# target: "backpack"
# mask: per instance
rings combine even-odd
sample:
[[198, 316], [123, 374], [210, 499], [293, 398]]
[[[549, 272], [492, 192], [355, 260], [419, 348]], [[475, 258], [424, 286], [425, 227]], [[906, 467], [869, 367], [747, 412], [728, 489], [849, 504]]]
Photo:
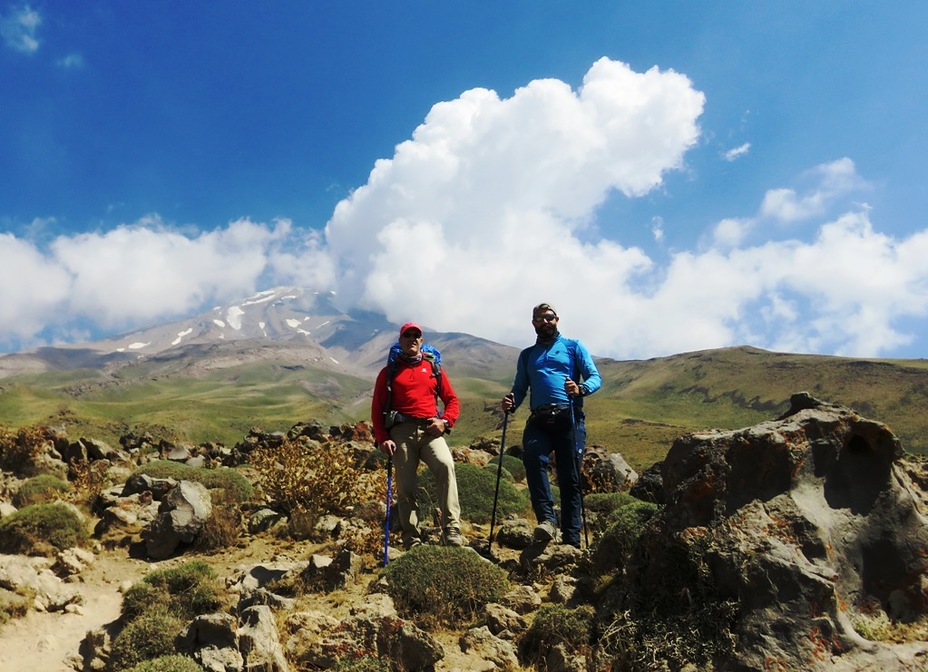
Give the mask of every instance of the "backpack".
[[[392, 411], [392, 386], [398, 367], [397, 361], [403, 349], [398, 341], [389, 350], [386, 365], [388, 370], [387, 375], [387, 396], [384, 411], [384, 416], [389, 417]], [[436, 380], [436, 406], [442, 381], [441, 354], [439, 350], [432, 345], [423, 343], [419, 350], [423, 356], [423, 360], [431, 363], [433, 374]]]

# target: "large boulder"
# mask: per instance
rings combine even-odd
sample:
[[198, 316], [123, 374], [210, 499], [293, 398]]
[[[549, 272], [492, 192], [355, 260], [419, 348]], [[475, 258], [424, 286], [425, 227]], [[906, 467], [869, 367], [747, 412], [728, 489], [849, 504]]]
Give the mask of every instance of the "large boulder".
[[877, 618], [908, 625], [928, 616], [928, 503], [924, 489], [926, 466], [907, 460], [901, 445], [886, 425], [863, 418], [848, 408], [826, 404], [801, 394], [793, 396], [791, 411], [779, 419], [736, 431], [713, 431], [690, 434], [675, 441], [661, 466], [663, 507], [642, 536], [626, 570], [624, 582], [611, 609], [651, 623], [655, 616], [679, 630], [688, 624], [702, 641], [700, 654], [722, 669], [755, 670], [782, 669], [835, 670], [880, 669], [923, 669], [928, 659], [928, 642], [897, 644], [869, 641], [858, 633], [860, 623]]
[[194, 541], [212, 513], [212, 506], [209, 492], [205, 486], [198, 482], [182, 480], [166, 494], [160, 505], [158, 516], [143, 533], [147, 552], [150, 557], [157, 560], [165, 559], [171, 556], [183, 542], [188, 544]]

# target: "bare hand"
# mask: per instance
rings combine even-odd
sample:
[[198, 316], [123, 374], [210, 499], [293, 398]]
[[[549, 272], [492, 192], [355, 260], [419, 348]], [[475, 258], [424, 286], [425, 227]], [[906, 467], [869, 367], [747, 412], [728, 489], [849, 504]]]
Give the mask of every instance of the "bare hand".
[[379, 447], [381, 452], [385, 455], [392, 457], [396, 450], [396, 445], [393, 440], [389, 439], [382, 443]]
[[442, 419], [438, 417], [430, 418], [429, 424], [426, 428], [426, 433], [430, 436], [437, 437], [443, 435], [446, 429], [446, 425]]
[[501, 404], [501, 410], [505, 413], [511, 412], [515, 404], [514, 400], [514, 396], [511, 392], [502, 399]]
[[565, 391], [568, 396], [580, 396], [580, 388], [578, 384], [574, 381], [568, 378], [565, 382]]

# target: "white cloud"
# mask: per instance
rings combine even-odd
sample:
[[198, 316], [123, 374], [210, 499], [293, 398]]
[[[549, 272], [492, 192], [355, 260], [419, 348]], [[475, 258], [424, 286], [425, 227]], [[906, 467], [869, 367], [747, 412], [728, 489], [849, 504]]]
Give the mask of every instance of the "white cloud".
[[651, 226], [651, 230], [652, 236], [655, 242], [660, 243], [664, 241], [665, 236], [663, 219], [659, 216], [652, 217]]
[[853, 161], [846, 157], [833, 162], [817, 166], [802, 177], [816, 181], [816, 188], [802, 196], [790, 188], [779, 188], [768, 191], [764, 198], [760, 212], [761, 217], [768, 217], [787, 223], [824, 215], [830, 205], [848, 193], [866, 186], [857, 174]]
[[[897, 325], [928, 314], [928, 230], [900, 240], [876, 231], [868, 208], [851, 200], [868, 186], [847, 158], [814, 167], [797, 178], [797, 186], [767, 191], [753, 216], [725, 218], [707, 230], [698, 249], [674, 251], [659, 259], [621, 242], [622, 230], [602, 238], [596, 211], [611, 193], [634, 199], [661, 187], [666, 172], [684, 168], [684, 154], [698, 142], [703, 97], [682, 74], [655, 69], [636, 74], [623, 64], [603, 59], [595, 63], [576, 92], [558, 80], [535, 80], [505, 99], [480, 88], [434, 106], [411, 139], [397, 146], [393, 158], [377, 161], [367, 182], [338, 204], [324, 233], [301, 230], [285, 219], [263, 224], [243, 219], [204, 233], [181, 233], [154, 216], [106, 232], [57, 237], [46, 251], [9, 235], [0, 235], [0, 293], [0, 342], [42, 337], [78, 337], [75, 325], [134, 326], [239, 299], [274, 284], [296, 284], [319, 290], [335, 289], [346, 303], [382, 311], [395, 323], [413, 319], [432, 329], [466, 332], [517, 346], [531, 343], [530, 307], [544, 300], [557, 305], [564, 334], [581, 338], [596, 355], [627, 359], [743, 344], [784, 351], [878, 356], [915, 338]], [[762, 224], [804, 220], [803, 238], [774, 238]], [[665, 224], [652, 219], [652, 238], [661, 243]]]
[[745, 143], [740, 146], [726, 151], [722, 155], [722, 157], [725, 161], [732, 162], [743, 156], [747, 155], [751, 147], [751, 143]]
[[40, 44], [36, 36], [37, 30], [42, 22], [42, 16], [27, 4], [17, 8], [11, 8], [9, 14], [0, 17], [0, 35], [8, 47], [16, 51], [30, 54], [36, 52], [39, 48]]
[[720, 221], [714, 228], [712, 235], [714, 246], [724, 248], [734, 248], [741, 244], [749, 232], [753, 225], [753, 220], [747, 219], [727, 218]]
[[123, 226], [102, 234], [94, 233], [56, 239], [51, 246], [55, 259], [72, 277], [70, 305], [73, 312], [90, 316], [102, 326], [122, 326], [145, 318], [182, 313], [196, 308], [208, 299], [226, 300], [239, 298], [251, 292], [267, 265], [266, 248], [278, 232], [245, 219], [233, 222], [225, 229], [204, 232], [192, 239], [169, 229], [156, 217], [150, 217], [132, 226]]
[[609, 240], [584, 245], [577, 236], [611, 192], [618, 191], [630, 197], [642, 196], [661, 184], [665, 171], [683, 168], [683, 154], [697, 142], [704, 97], [684, 75], [655, 68], [638, 74], [624, 64], [603, 58], [592, 65], [577, 92], [558, 80], [534, 80], [505, 100], [483, 88], [467, 91], [456, 100], [436, 104], [410, 140], [398, 145], [392, 159], [378, 161], [365, 184], [338, 205], [325, 231], [329, 249], [339, 261], [339, 290], [342, 295], [384, 312], [397, 322], [416, 315], [438, 329], [453, 327], [508, 340], [523, 341], [527, 323], [523, 316], [538, 300], [571, 303], [585, 279], [596, 283], [584, 289], [599, 298], [611, 295], [621, 304], [621, 287], [650, 263], [639, 249], [626, 249]]
[[85, 68], [85, 61], [82, 55], [78, 53], [73, 53], [57, 60], [56, 65], [67, 70], [77, 70]]
[[0, 295], [4, 296], [0, 304], [0, 340], [23, 339], [27, 341], [43, 329], [46, 324], [61, 319], [60, 311], [66, 304], [70, 287], [70, 280], [66, 272], [28, 243], [18, 239], [9, 234], [0, 234], [0, 268], [4, 269], [0, 277]]

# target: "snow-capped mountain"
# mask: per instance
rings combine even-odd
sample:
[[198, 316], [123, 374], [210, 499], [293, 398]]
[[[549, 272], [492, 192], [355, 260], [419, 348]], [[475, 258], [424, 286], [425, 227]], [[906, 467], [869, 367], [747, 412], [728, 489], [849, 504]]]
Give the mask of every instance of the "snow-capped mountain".
[[[396, 339], [399, 326], [390, 322], [381, 314], [355, 310], [345, 312], [334, 306], [332, 294], [295, 287], [277, 287], [229, 304], [215, 307], [195, 316], [89, 343], [42, 348], [0, 357], [0, 378], [21, 374], [84, 368], [110, 371], [127, 365], [151, 363], [161, 370], [196, 372], [205, 369], [238, 365], [253, 361], [274, 361], [339, 371], [370, 378], [383, 364], [385, 354]], [[432, 343], [456, 350], [459, 362], [471, 370], [492, 369], [500, 359], [514, 359], [510, 348], [468, 335], [432, 333], [426, 336]]]
[[[151, 355], [193, 344], [208, 344], [246, 340], [284, 341], [301, 338], [320, 343], [330, 338], [339, 331], [344, 322], [357, 322], [352, 316], [337, 309], [331, 302], [332, 295], [294, 287], [279, 287], [261, 292], [229, 305], [218, 306], [198, 315], [167, 324], [125, 334], [115, 338], [98, 341], [93, 344], [96, 349], [118, 353], [130, 353], [140, 355]], [[371, 320], [369, 337], [390, 324], [382, 317]]]

